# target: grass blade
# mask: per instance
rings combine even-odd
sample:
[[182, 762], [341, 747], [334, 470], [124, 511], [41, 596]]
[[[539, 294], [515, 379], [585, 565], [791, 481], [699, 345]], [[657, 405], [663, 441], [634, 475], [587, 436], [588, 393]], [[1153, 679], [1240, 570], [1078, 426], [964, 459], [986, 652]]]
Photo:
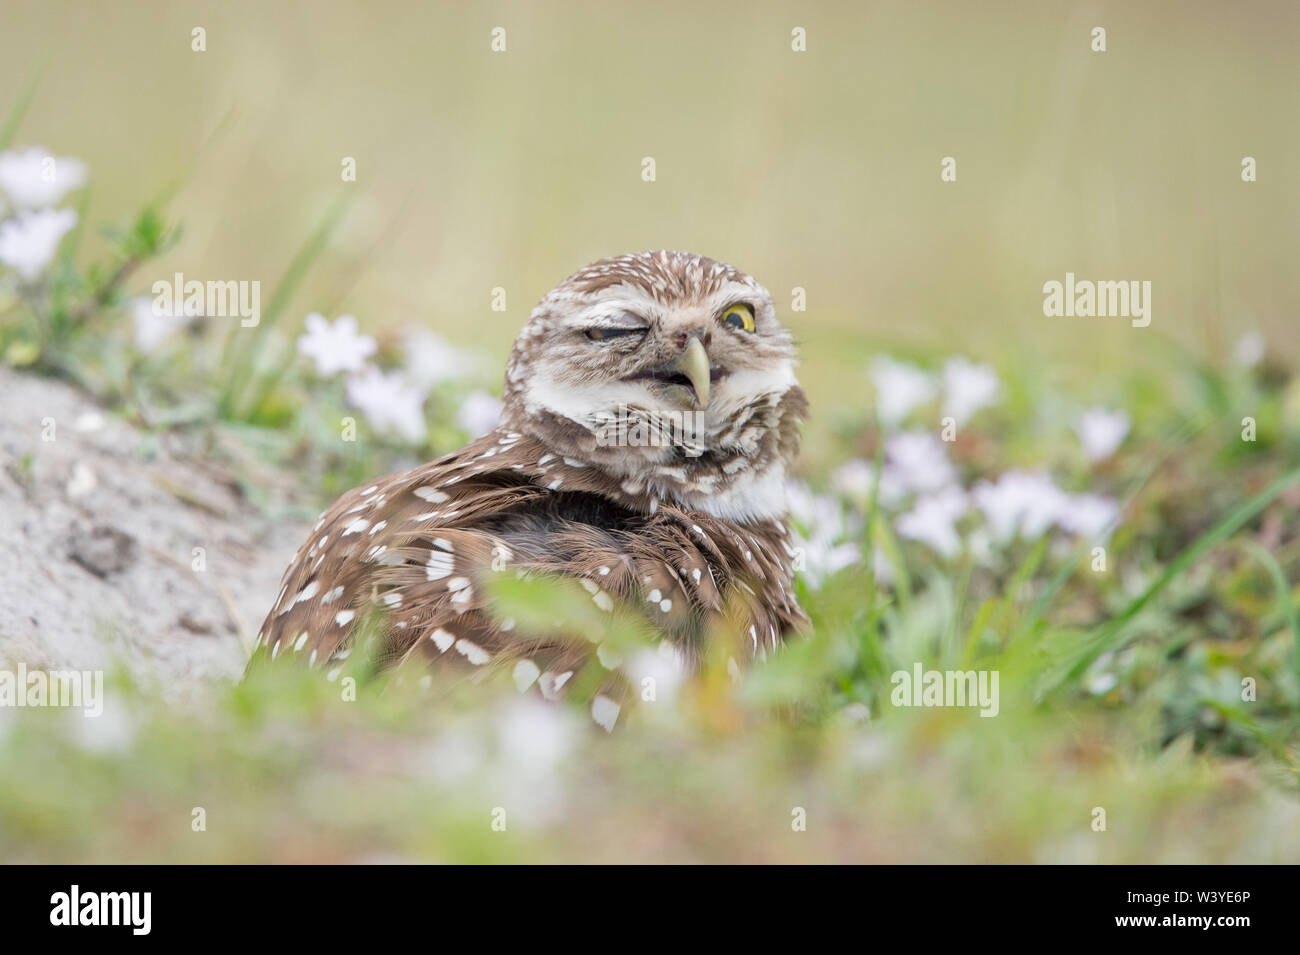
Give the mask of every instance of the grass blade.
[[1116, 648], [1122, 641], [1124, 628], [1175, 579], [1209, 551], [1232, 536], [1288, 489], [1300, 483], [1300, 467], [1285, 474], [1266, 489], [1228, 513], [1174, 559], [1151, 585], [1118, 614], [1095, 629], [1083, 646], [1046, 677], [1040, 689], [1040, 695], [1056, 690], [1066, 682], [1076, 678], [1102, 653]]

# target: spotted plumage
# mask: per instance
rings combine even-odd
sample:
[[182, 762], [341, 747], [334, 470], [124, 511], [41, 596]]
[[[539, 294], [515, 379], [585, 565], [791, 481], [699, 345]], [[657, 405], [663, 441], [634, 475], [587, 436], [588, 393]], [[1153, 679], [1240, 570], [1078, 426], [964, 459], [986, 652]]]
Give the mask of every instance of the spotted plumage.
[[380, 620], [382, 666], [423, 662], [466, 669], [507, 668], [520, 690], [558, 698], [594, 651], [611, 674], [592, 701], [592, 716], [611, 729], [623, 703], [618, 660], [584, 640], [526, 634], [489, 607], [487, 584], [495, 573], [576, 577], [602, 612], [622, 604], [639, 608], [689, 666], [698, 661], [711, 634], [730, 628], [741, 658], [763, 657], [806, 622], [792, 589], [792, 550], [785, 521], [784, 485], [787, 467], [795, 458], [806, 401], [794, 375], [794, 349], [766, 290], [743, 272], [701, 256], [663, 251], [604, 259], [572, 275], [541, 300], [518, 337], [507, 368], [504, 412], [499, 428], [451, 455], [349, 491], [323, 515], [291, 564], [258, 638], [263, 656], [299, 658], [336, 676], [362, 618]]

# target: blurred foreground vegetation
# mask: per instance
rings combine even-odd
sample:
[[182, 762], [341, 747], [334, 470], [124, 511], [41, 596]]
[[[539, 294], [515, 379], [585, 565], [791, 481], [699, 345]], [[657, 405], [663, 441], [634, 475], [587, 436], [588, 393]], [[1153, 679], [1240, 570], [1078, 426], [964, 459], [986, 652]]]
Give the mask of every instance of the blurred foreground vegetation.
[[[15, 54], [0, 65], [18, 95], [0, 131], [0, 153], [43, 139], [57, 152], [92, 149], [90, 182], [62, 199], [66, 229], [31, 275], [0, 264], [0, 358], [13, 367], [70, 382], [137, 427], [142, 443], [163, 432], [229, 475], [271, 520], [312, 517], [343, 489], [457, 447], [489, 421], [509, 339], [534, 297], [589, 258], [667, 244], [728, 258], [769, 284], [784, 316], [790, 287], [808, 288], [811, 310], [786, 316], [799, 336], [815, 414], [792, 502], [807, 565], [798, 581], [815, 633], [733, 683], [723, 659], [627, 712], [611, 737], [593, 726], [581, 701], [555, 707], [518, 696], [508, 678], [474, 686], [370, 674], [355, 660], [356, 692], [284, 666], [168, 704], [145, 673], [114, 673], [106, 713], [0, 709], [0, 858], [10, 862], [697, 861], [1300, 862], [1300, 379], [1294, 357], [1296, 182], [1281, 177], [1246, 187], [1235, 177], [1241, 154], [1294, 155], [1295, 127], [1273, 115], [1292, 64], [1282, 5], [1245, 5], [1228, 31], [1207, 12], [1178, 20], [1169, 6], [1105, 11], [1115, 44], [1103, 70], [1080, 39], [1091, 25], [1041, 4], [1017, 9], [1014, 30], [905, 4], [809, 13], [809, 60], [789, 61], [786, 12], [760, 4], [745, 18], [708, 10], [685, 40], [665, 17], [629, 30], [566, 6], [549, 18], [511, 7], [511, 57], [485, 65], [487, 26], [420, 9], [419, 28], [365, 23], [343, 5], [323, 12], [316, 46], [302, 42], [294, 18], [239, 5], [211, 16], [208, 74], [148, 30], [69, 17], [58, 51], [93, 49], [87, 30], [148, 49], [79, 100], [77, 71], [48, 69], [39, 82]], [[1038, 288], [1066, 272], [1155, 280], [1154, 326], [1056, 324], [1041, 317]], [[150, 283], [182, 269], [193, 277], [262, 279], [262, 323], [155, 315]], [[923, 667], [999, 671], [1000, 712], [893, 707], [891, 674]], [[144, 122], [92, 131], [100, 96], [145, 96], [152, 111], [192, 122], [196, 156], [130, 146]], [[348, 341], [373, 344], [364, 369], [324, 368], [304, 317], [320, 311], [334, 335], [349, 308]], [[955, 376], [972, 377], [992, 391], [942, 444], [935, 435]], [[764, 68], [724, 71], [716, 38], [740, 33]], [[515, 594], [541, 617], [577, 612], [564, 592]], [[917, 396], [887, 421], [878, 411], [893, 381], [914, 384]], [[364, 176], [354, 193], [338, 189], [337, 156], [359, 153]], [[902, 480], [909, 454], [947, 474], [942, 487]], [[664, 89], [653, 95], [607, 82], [637, 66]], [[960, 155], [954, 192], [935, 193], [939, 156]], [[578, 101], [598, 129], [550, 135]], [[651, 194], [635, 175], [646, 152], [658, 155], [662, 178]], [[1082, 423], [1090, 411], [1114, 438], [1097, 450]], [[682, 109], [706, 86], [727, 109]], [[46, 14], [19, 4], [10, 38]], [[489, 312], [488, 289], [509, 285], [509, 310]], [[158, 23], [188, 37], [187, 13], [167, 13]], [[421, 426], [381, 412], [413, 401]], [[953, 504], [946, 516], [922, 510], [942, 490]], [[1017, 495], [1041, 495], [1041, 527]], [[159, 61], [178, 81], [155, 89]], [[371, 26], [385, 41], [350, 47]], [[352, 72], [322, 66], [357, 56]], [[444, 38], [434, 57], [418, 38]]]

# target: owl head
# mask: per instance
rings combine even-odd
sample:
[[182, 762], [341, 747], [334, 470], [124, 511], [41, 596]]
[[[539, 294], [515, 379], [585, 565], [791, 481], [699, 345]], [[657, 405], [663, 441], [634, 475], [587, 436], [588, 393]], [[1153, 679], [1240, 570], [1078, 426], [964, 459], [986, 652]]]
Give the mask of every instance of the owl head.
[[554, 452], [599, 468], [651, 494], [733, 518], [770, 516], [784, 512], [784, 470], [798, 451], [798, 426], [807, 405], [794, 373], [795, 353], [790, 333], [779, 323], [770, 294], [748, 274], [706, 257], [669, 250], [624, 255], [599, 261], [566, 278], [540, 301], [518, 337], [507, 368], [503, 426], [539, 437]]

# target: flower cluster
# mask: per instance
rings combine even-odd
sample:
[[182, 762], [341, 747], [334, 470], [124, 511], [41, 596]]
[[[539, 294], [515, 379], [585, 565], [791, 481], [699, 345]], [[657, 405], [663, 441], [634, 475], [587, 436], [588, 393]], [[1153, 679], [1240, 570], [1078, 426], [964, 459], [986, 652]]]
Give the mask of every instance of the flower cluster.
[[[374, 338], [359, 332], [355, 317], [343, 314], [332, 322], [319, 313], [310, 313], [305, 320], [305, 331], [297, 340], [297, 351], [312, 361], [318, 377], [326, 379], [345, 374], [345, 392], [348, 402], [361, 411], [373, 427], [412, 445], [423, 445], [428, 436], [424, 407], [434, 385], [463, 378], [478, 365], [475, 359], [424, 328], [408, 334], [404, 342], [405, 365], [398, 370], [384, 371], [369, 361], [379, 349]], [[456, 415], [456, 423], [474, 438], [495, 428], [501, 412], [501, 401], [484, 391], [471, 391], [464, 399]]]
[[21, 282], [31, 283], [49, 267], [64, 237], [77, 226], [78, 216], [75, 210], [55, 207], [68, 193], [84, 185], [87, 177], [87, 164], [75, 158], [54, 156], [40, 146], [0, 153], [0, 263], [15, 272]]
[[[1008, 470], [999, 474], [965, 479], [950, 454], [958, 431], [985, 409], [998, 405], [1003, 388], [994, 369], [959, 356], [949, 359], [937, 374], [887, 356], [879, 356], [869, 365], [868, 376], [876, 394], [875, 406], [883, 443], [880, 466], [866, 459], [851, 459], [832, 472], [830, 494], [816, 494], [796, 481], [788, 486], [788, 497], [806, 582], [817, 588], [833, 572], [863, 560], [859, 540], [872, 499], [899, 538], [920, 544], [943, 560], [952, 560], [966, 553], [985, 563], [1017, 541], [1035, 541], [1051, 533], [1102, 542], [1119, 522], [1120, 506], [1114, 498], [1098, 493], [1068, 493], [1044, 470]], [[1129, 433], [1131, 419], [1122, 411], [1093, 408], [1083, 411], [1073, 425], [1084, 459], [1095, 467], [1113, 457]], [[920, 408], [937, 408], [944, 428], [932, 430], [907, 426]], [[873, 558], [878, 580], [890, 581], [889, 568], [877, 546]]]

